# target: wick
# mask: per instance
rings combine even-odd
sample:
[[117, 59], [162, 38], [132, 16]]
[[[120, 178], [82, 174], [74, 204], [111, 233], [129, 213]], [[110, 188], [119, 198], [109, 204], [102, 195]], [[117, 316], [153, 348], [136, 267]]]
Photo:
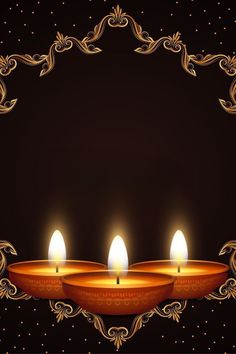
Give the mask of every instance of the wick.
[[180, 273], [180, 265], [178, 265], [178, 267], [177, 272]]
[[59, 267], [57, 263], [56, 268], [56, 273], [60, 272], [59, 271]]
[[118, 275], [116, 278], [116, 284], [120, 284], [120, 277]]

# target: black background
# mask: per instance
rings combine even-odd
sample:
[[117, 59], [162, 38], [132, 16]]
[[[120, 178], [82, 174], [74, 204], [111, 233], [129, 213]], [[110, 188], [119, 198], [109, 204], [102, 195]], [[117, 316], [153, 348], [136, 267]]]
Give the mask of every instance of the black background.
[[[129, 28], [115, 29], [107, 27], [103, 36], [96, 44], [103, 52], [92, 56], [84, 55], [76, 49], [56, 56], [56, 68], [47, 77], [39, 78], [40, 67], [32, 68], [19, 64], [17, 69], [5, 80], [8, 90], [8, 98], [18, 98], [17, 105], [11, 113], [0, 117], [1, 190], [0, 207], [1, 214], [0, 223], [2, 238], [11, 241], [18, 251], [18, 258], [9, 257], [9, 261], [46, 258], [49, 239], [54, 229], [59, 227], [66, 241], [68, 258], [83, 259], [106, 262], [111, 239], [119, 232], [124, 238], [128, 249], [130, 263], [150, 259], [168, 258], [171, 239], [175, 230], [180, 227], [184, 232], [188, 243], [190, 258], [228, 261], [227, 257], [220, 259], [218, 253], [223, 244], [234, 237], [235, 228], [236, 168], [235, 164], [236, 132], [236, 118], [226, 113], [219, 105], [218, 98], [228, 99], [228, 90], [231, 80], [216, 64], [205, 68], [196, 67], [197, 77], [191, 77], [180, 66], [180, 55], [161, 49], [151, 55], [144, 56], [133, 52], [139, 45]], [[136, 2], [120, 1], [120, 5], [142, 25], [154, 38], [180, 31], [190, 53], [223, 52], [232, 56], [234, 25], [231, 16], [236, 13], [234, 1], [209, 2], [195, 1]], [[0, 350], [14, 352], [88, 352], [112, 352], [114, 347], [81, 317], [57, 325], [46, 301], [15, 303], [1, 300]], [[155, 318], [130, 341], [120, 349], [125, 352], [235, 352], [232, 311], [235, 305], [232, 300], [224, 303], [191, 301], [183, 315], [181, 325], [166, 319]], [[3, 6], [5, 19], [13, 24], [14, 32], [10, 38], [6, 31], [2, 51], [3, 55], [14, 53], [47, 53], [57, 31], [82, 38], [117, 4], [112, 1], [74, 1], [41, 3], [9, 2]], [[231, 28], [226, 35], [218, 31], [217, 11], [221, 11], [225, 23]], [[202, 14], [205, 7], [218, 35], [210, 37], [207, 23]], [[24, 21], [34, 29], [35, 40], [31, 40], [31, 31], [23, 34], [22, 25]], [[21, 20], [15, 8], [24, 8], [25, 20]], [[107, 319], [117, 324], [123, 319]], [[37, 5], [41, 8], [31, 15]], [[203, 29], [196, 32], [194, 27]]]

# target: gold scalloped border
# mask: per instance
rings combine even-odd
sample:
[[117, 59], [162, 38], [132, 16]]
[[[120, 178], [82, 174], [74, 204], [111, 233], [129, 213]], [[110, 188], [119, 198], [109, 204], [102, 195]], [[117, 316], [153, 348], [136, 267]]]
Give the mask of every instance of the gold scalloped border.
[[167, 50], [177, 53], [181, 53], [181, 64], [184, 70], [192, 76], [196, 76], [194, 65], [205, 66], [218, 62], [221, 69], [229, 76], [233, 78], [229, 91], [230, 100], [219, 99], [220, 104], [227, 113], [236, 114], [236, 56], [227, 56], [223, 54], [209, 54], [205, 55], [197, 54], [188, 54], [186, 46], [180, 39], [179, 31], [171, 36], [165, 36], [155, 40], [149, 36], [148, 32], [142, 30], [142, 27], [135, 21], [133, 17], [124, 12], [118, 4], [114, 11], [103, 17], [101, 21], [81, 41], [77, 38], [69, 36], [65, 36], [58, 32], [55, 40], [49, 49], [48, 54], [36, 54], [32, 55], [26, 54], [12, 54], [5, 57], [0, 56], [0, 114], [8, 113], [16, 106], [17, 98], [8, 101], [6, 100], [7, 90], [3, 77], [9, 75], [17, 66], [18, 62], [31, 66], [36, 66], [41, 65], [40, 77], [50, 73], [55, 65], [55, 53], [61, 53], [71, 49], [74, 45], [85, 54], [97, 54], [103, 50], [93, 45], [102, 35], [107, 25], [111, 27], [125, 27], [129, 25], [136, 39], [142, 43], [141, 47], [136, 48], [135, 52], [141, 54], [153, 54], [161, 45]]

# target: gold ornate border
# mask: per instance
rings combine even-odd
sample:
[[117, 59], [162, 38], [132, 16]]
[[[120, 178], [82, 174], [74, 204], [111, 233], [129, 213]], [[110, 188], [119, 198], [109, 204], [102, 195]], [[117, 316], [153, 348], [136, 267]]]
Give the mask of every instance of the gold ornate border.
[[140, 330], [149, 320], [149, 319], [155, 315], [165, 318], [172, 319], [178, 323], [180, 319], [180, 316], [186, 307], [187, 305], [187, 300], [175, 301], [171, 303], [166, 305], [162, 309], [158, 306], [153, 309], [152, 310], [137, 316], [133, 319], [130, 329], [126, 327], [122, 326], [122, 327], [113, 326], [107, 329], [104, 321], [101, 316], [90, 313], [78, 306], [75, 309], [70, 305], [61, 301], [49, 300], [50, 307], [52, 312], [56, 315], [57, 322], [61, 321], [65, 318], [71, 318], [75, 317], [80, 314], [81, 314], [86, 318], [89, 323], [93, 324], [95, 328], [101, 333], [103, 337], [112, 342], [118, 351], [122, 344], [132, 338], [138, 330]]
[[36, 66], [41, 65], [40, 77], [50, 73], [55, 65], [55, 53], [61, 53], [71, 49], [74, 45], [82, 52], [86, 54], [96, 54], [102, 51], [93, 45], [102, 35], [107, 25], [111, 27], [125, 27], [130, 25], [132, 31], [137, 40], [142, 43], [141, 47], [136, 48], [135, 52], [141, 54], [153, 54], [161, 45], [167, 50], [177, 53], [181, 53], [181, 64], [184, 70], [192, 76], [196, 76], [194, 65], [203, 66], [208, 66], [218, 61], [220, 67], [229, 77], [230, 75], [233, 79], [229, 89], [229, 94], [230, 100], [219, 99], [220, 104], [227, 113], [236, 114], [236, 56], [227, 56], [223, 54], [209, 54], [205, 55], [197, 54], [188, 54], [186, 46], [180, 39], [179, 31], [171, 36], [165, 36], [155, 40], [149, 36], [148, 32], [142, 30], [142, 27], [135, 21], [133, 17], [122, 11], [118, 4], [113, 12], [103, 17], [101, 21], [81, 41], [77, 38], [69, 36], [65, 36], [58, 32], [54, 43], [50, 46], [48, 54], [38, 54], [30, 55], [12, 54], [5, 57], [0, 56], [0, 114], [8, 113], [13, 109], [17, 102], [16, 98], [9, 101], [6, 100], [7, 93], [7, 89], [3, 79], [4, 76], [8, 76], [17, 66], [18, 62], [31, 66]]

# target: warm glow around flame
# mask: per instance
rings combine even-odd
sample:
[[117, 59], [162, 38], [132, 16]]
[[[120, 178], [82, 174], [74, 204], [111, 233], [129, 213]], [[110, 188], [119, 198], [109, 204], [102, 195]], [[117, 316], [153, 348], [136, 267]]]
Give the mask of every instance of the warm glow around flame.
[[128, 256], [125, 244], [122, 238], [118, 235], [113, 239], [110, 249], [108, 259], [108, 266], [109, 270], [117, 273], [118, 276], [122, 271], [122, 274], [126, 274], [126, 273], [128, 269]]
[[51, 238], [50, 245], [49, 243], [48, 257], [50, 261], [55, 262], [55, 264], [62, 264], [65, 262], [66, 258], [66, 249], [63, 237], [60, 231], [59, 230], [55, 230]]
[[186, 241], [183, 233], [179, 230], [177, 230], [173, 237], [170, 250], [170, 257], [171, 261], [177, 265], [181, 265], [186, 264], [188, 257], [188, 250]]

